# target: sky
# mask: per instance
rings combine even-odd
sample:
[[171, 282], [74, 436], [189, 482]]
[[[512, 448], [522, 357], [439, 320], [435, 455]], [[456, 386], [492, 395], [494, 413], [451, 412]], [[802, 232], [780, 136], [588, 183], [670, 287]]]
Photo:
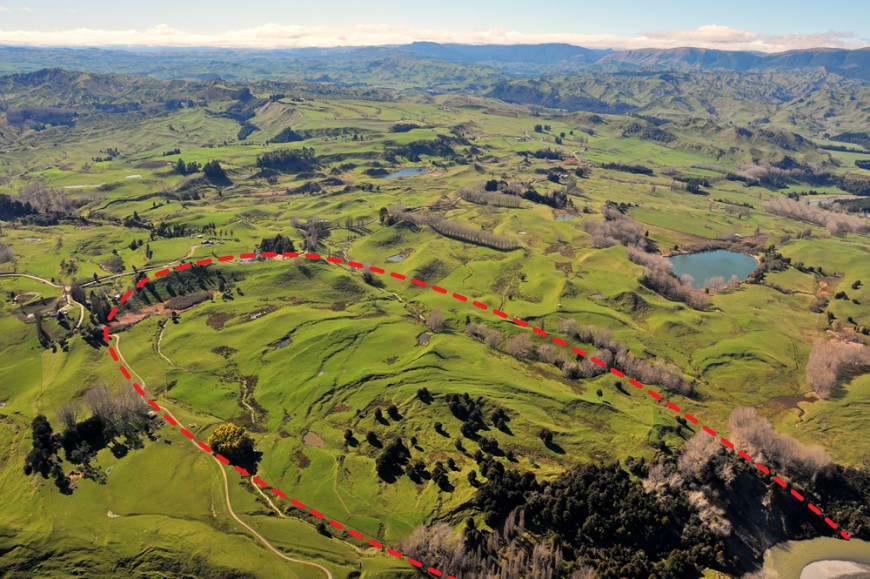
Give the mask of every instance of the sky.
[[699, 0], [550, 0], [543, 2], [508, 0], [437, 0], [426, 2], [410, 0], [211, 0], [204, 2], [157, 0], [142, 1], [128, 0], [0, 0], [0, 44], [50, 46], [210, 46], [266, 48], [402, 44], [417, 41], [454, 42], [473, 44], [505, 44], [563, 42], [589, 47], [613, 49], [695, 47], [771, 52], [814, 47], [860, 48], [870, 46], [870, 0]]

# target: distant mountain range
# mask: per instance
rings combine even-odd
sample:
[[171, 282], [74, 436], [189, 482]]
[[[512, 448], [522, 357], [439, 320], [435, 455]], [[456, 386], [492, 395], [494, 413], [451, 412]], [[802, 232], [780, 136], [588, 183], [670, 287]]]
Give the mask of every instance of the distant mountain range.
[[842, 76], [870, 80], [870, 48], [852, 50], [825, 48], [798, 50], [772, 54], [746, 51], [730, 51], [689, 47], [670, 49], [643, 49], [619, 51], [607, 50], [594, 50], [567, 44], [513, 45], [469, 45], [420, 42], [394, 48], [396, 50], [423, 58], [507, 68], [524, 68], [539, 67], [566, 71], [571, 69], [590, 70], [631, 70], [644, 69], [667, 70], [727, 70], [740, 72], [759, 71], [790, 71], [809, 68], [822, 69]]
[[0, 73], [25, 72], [56, 66], [94, 72], [120, 72], [166, 78], [201, 78], [218, 76], [243, 80], [316, 80], [318, 73], [326, 80], [349, 83], [366, 71], [377, 72], [376, 79], [392, 68], [432, 66], [437, 84], [458, 71], [445, 65], [466, 67], [461, 76], [473, 80], [484, 78], [491, 80], [493, 75], [529, 76], [577, 72], [678, 71], [719, 70], [743, 72], [815, 70], [866, 81], [870, 80], [870, 48], [854, 50], [819, 48], [769, 54], [746, 51], [731, 51], [697, 48], [615, 50], [597, 50], [566, 44], [508, 45], [474, 45], [416, 42], [409, 45], [267, 50], [207, 48], [95, 49], [0, 47]]

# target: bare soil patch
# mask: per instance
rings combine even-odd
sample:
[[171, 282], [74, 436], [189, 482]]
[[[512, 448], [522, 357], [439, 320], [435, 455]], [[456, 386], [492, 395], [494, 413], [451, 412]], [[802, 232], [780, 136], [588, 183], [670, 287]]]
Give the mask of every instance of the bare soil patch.
[[321, 437], [312, 431], [308, 431], [303, 437], [303, 444], [308, 447], [323, 447], [326, 445], [326, 441]]
[[222, 330], [227, 322], [234, 318], [235, 314], [223, 312], [219, 312], [210, 315], [206, 322], [208, 326], [218, 331]]

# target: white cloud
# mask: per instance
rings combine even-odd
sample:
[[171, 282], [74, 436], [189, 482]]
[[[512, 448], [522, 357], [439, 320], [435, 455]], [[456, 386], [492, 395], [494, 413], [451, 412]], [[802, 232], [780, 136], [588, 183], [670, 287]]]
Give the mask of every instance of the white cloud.
[[402, 44], [420, 40], [474, 44], [507, 44], [561, 42], [593, 48], [611, 48], [618, 49], [695, 47], [770, 52], [816, 47], [856, 48], [870, 46], [870, 40], [856, 37], [850, 32], [829, 32], [813, 34], [768, 35], [716, 25], [705, 25], [691, 30], [653, 31], [631, 36], [606, 34], [552, 33], [534, 34], [498, 29], [478, 30], [470, 32], [453, 32], [405, 26], [381, 25], [363, 25], [343, 27], [283, 25], [272, 23], [256, 27], [212, 33], [191, 33], [163, 24], [143, 30], [72, 29], [51, 31], [0, 30], [0, 44], [47, 46], [51, 45], [74, 46], [159, 46], [178, 47], [201, 46], [272, 48], [350, 46]]
[[8, 7], [1, 5], [0, 6], [0, 13], [8, 12], [10, 11]]

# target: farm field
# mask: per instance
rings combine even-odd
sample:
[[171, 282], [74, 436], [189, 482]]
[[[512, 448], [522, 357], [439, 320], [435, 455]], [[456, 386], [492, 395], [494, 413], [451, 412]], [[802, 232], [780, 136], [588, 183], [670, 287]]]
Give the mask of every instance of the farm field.
[[[870, 440], [866, 435], [870, 383], [865, 346], [870, 324], [870, 228], [865, 214], [807, 206], [807, 198], [841, 196], [857, 155], [818, 148], [822, 135], [775, 119], [750, 140], [723, 123], [713, 131], [697, 122], [542, 108], [464, 92], [361, 95], [363, 89], [217, 82], [179, 87], [149, 79], [62, 71], [73, 87], [120, 84], [129, 98], [167, 100], [187, 89], [190, 100], [158, 111], [89, 112], [71, 124], [5, 126], [0, 136], [0, 250], [0, 471], [0, 565], [9, 576], [286, 577], [412, 577], [420, 572], [409, 559], [460, 577], [476, 573], [457, 553], [487, 552], [488, 561], [533, 555], [559, 564], [562, 577], [589, 567], [607, 578], [651, 568], [661, 577], [739, 576], [760, 566], [765, 549], [782, 541], [823, 536], [870, 540], [866, 504]], [[594, 543], [587, 535], [623, 535], [626, 523], [586, 514], [583, 539], [530, 513], [519, 535], [507, 530], [526, 500], [539, 505], [582, 482], [604, 497], [607, 478], [646, 508], [644, 524], [675, 530], [666, 547]], [[95, 446], [61, 437], [97, 414], [97, 391], [121, 400], [137, 383], [160, 410]], [[759, 265], [747, 280], [711, 279], [697, 291], [662, 266], [663, 256], [722, 248], [752, 255]], [[245, 457], [268, 489], [193, 446], [164, 414], [211, 447], [227, 424], [245, 430], [253, 446]], [[53, 426], [61, 483], [32, 468], [37, 414]], [[0, 91], [7, 111], [55, 93], [36, 72]], [[706, 448], [705, 425], [750, 452], [757, 471], [728, 448]], [[817, 186], [799, 169], [772, 170], [780, 167], [826, 168], [829, 185]], [[678, 506], [665, 523], [654, 496], [670, 496]], [[792, 488], [824, 509], [820, 517], [794, 501]], [[578, 509], [554, 498], [541, 512]], [[843, 359], [828, 378], [822, 361]], [[651, 128], [670, 131], [671, 138], [650, 139]], [[789, 491], [772, 482], [770, 471], [788, 481]], [[271, 488], [308, 505], [298, 509]], [[789, 179], [776, 187], [762, 177]], [[626, 553], [644, 551], [641, 563]]]

